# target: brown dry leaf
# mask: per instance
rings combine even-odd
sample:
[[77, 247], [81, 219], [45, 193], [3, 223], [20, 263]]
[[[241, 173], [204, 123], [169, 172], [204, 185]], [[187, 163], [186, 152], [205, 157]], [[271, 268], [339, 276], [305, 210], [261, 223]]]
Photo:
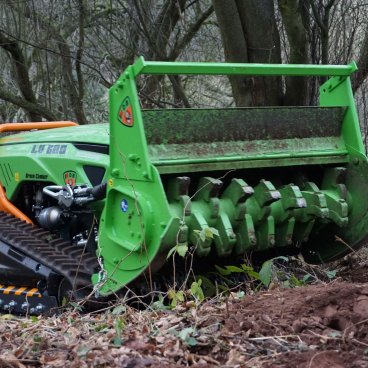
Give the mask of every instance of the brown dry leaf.
[[64, 333], [65, 339], [67, 343], [71, 344], [77, 340], [78, 340], [79, 336], [80, 336], [81, 332], [80, 330], [74, 327], [69, 327], [67, 331]]
[[45, 352], [41, 355], [40, 359], [40, 363], [44, 365], [46, 365], [50, 367], [63, 367], [68, 359], [68, 352], [64, 351], [52, 351], [48, 352]]
[[163, 344], [167, 341], [167, 337], [160, 335], [162, 336], [156, 336], [155, 339], [158, 344]]
[[9, 353], [5, 353], [0, 355], [0, 367], [3, 368], [26, 368], [18, 359], [18, 358], [14, 356], [15, 355]]
[[132, 340], [125, 342], [125, 346], [126, 346], [132, 349], [132, 350], [142, 352], [146, 354], [149, 353], [153, 353], [154, 349], [155, 351], [155, 346], [152, 344], [147, 343], [147, 342], [142, 339], [135, 339], [137, 340]]
[[244, 358], [239, 351], [235, 349], [231, 349], [228, 354], [228, 358], [225, 364], [226, 365], [230, 366], [234, 366], [244, 363], [245, 359]]
[[18, 358], [20, 358], [25, 352], [25, 350], [21, 347], [17, 348], [14, 352], [14, 355]]
[[265, 322], [270, 323], [272, 323], [272, 320], [270, 316], [268, 315], [263, 315], [262, 318]]
[[173, 315], [168, 318], [168, 320], [169, 324], [174, 325], [178, 324], [183, 321], [183, 317], [179, 316], [177, 316]]
[[163, 329], [161, 330], [167, 329], [171, 326], [170, 325], [169, 321], [165, 319], [160, 319], [162, 320], [158, 320], [155, 324], [158, 328]]
[[221, 351], [221, 348], [219, 344], [216, 344], [212, 350], [212, 353], [215, 354]]
[[181, 348], [180, 342], [178, 339], [175, 344], [170, 344], [169, 346], [165, 347], [163, 354], [166, 357], [174, 358], [183, 357], [184, 355], [184, 353], [182, 349]]

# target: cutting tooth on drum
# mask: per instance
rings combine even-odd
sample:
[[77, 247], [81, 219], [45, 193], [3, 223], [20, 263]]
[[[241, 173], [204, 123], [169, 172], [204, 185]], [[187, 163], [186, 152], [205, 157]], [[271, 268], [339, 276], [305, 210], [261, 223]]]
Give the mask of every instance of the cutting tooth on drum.
[[[237, 223], [235, 253], [238, 254], [243, 254], [247, 250], [254, 249], [256, 242], [255, 232], [252, 217], [248, 214], [246, 214], [246, 207], [245, 203], [248, 198], [254, 194], [254, 189], [241, 179], [233, 178], [231, 182], [224, 191], [221, 197], [222, 200], [230, 200], [232, 205], [235, 206], [235, 219]], [[229, 226], [230, 239], [228, 239], [228, 243], [231, 243], [231, 247], [234, 247], [232, 231]]]
[[324, 193], [326, 197], [327, 205], [329, 209], [329, 218], [340, 227], [346, 227], [348, 224], [348, 205], [345, 199], [347, 199], [347, 191], [346, 187], [344, 183], [346, 176], [346, 169], [339, 167], [327, 169], [322, 183], [322, 188]]
[[231, 182], [224, 191], [221, 197], [222, 198], [229, 198], [232, 202], [234, 206], [238, 206], [237, 205], [245, 202], [247, 198], [249, 198], [253, 193], [254, 195], [254, 189], [250, 186], [243, 180], [241, 179], [233, 178]]
[[182, 216], [186, 216], [190, 215], [191, 211], [191, 206], [189, 194], [190, 178], [186, 176], [182, 177], [176, 177], [169, 181], [167, 191], [167, 197], [169, 202], [173, 202], [175, 201], [180, 203], [183, 209]]
[[311, 232], [315, 224], [317, 219], [327, 219], [329, 216], [329, 210], [327, 206], [326, 196], [320, 190], [316, 184], [309, 181], [307, 181], [300, 184], [302, 188], [302, 194], [305, 199], [307, 204], [306, 208], [294, 210], [294, 215], [297, 221], [293, 238], [293, 241], [297, 244], [308, 241]]
[[275, 245], [275, 222], [273, 217], [271, 214], [271, 204], [281, 199], [281, 194], [273, 185], [270, 181], [262, 180], [254, 189], [254, 194], [246, 202], [247, 213], [251, 215], [256, 228], [257, 250], [266, 249]]
[[301, 208], [305, 208], [307, 204], [298, 186], [290, 184], [278, 189], [281, 195], [281, 199], [272, 205], [272, 215], [274, 216], [276, 224], [276, 242], [277, 246], [286, 246], [292, 244], [292, 239], [294, 231], [295, 223], [295, 219], [293, 216], [293, 210]]
[[206, 235], [206, 229], [212, 227], [207, 223], [206, 216], [208, 220], [217, 219], [219, 212], [219, 200], [218, 198], [219, 192], [223, 184], [221, 180], [216, 179], [209, 177], [202, 177], [200, 180], [192, 202], [192, 213], [189, 226], [191, 235], [190, 234], [190, 239], [196, 248], [196, 252], [200, 255], [207, 255], [211, 250], [211, 246], [213, 238], [209, 236], [203, 236], [203, 231]]

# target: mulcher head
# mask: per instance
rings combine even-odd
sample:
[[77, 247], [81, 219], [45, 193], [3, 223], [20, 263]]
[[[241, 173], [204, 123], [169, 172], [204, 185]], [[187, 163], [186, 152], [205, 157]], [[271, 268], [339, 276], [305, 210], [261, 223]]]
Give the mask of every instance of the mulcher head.
[[[368, 165], [363, 145], [349, 77], [357, 69], [354, 63], [344, 66], [231, 64], [145, 62], [142, 57], [133, 65], [128, 67], [110, 91], [110, 175], [105, 209], [100, 223], [99, 254], [103, 262], [103, 272], [94, 276], [94, 284], [100, 283], [101, 294], [110, 294], [137, 277], [147, 268], [153, 271], [162, 266], [170, 250], [177, 245], [193, 245], [197, 258], [212, 255], [219, 257], [235, 256], [240, 259], [247, 252], [277, 250], [284, 254], [301, 252], [307, 261], [317, 263], [332, 260], [363, 244], [368, 235], [367, 194]], [[251, 108], [140, 110], [135, 79], [141, 74], [175, 74], [293, 76], [331, 76], [320, 88], [320, 107], [269, 107]]]

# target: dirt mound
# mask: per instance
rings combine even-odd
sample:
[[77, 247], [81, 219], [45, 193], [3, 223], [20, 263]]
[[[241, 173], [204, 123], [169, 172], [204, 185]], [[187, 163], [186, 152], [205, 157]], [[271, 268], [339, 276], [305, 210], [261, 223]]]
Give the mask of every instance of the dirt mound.
[[244, 366], [284, 367], [368, 367], [368, 284], [353, 284], [345, 282], [337, 282], [326, 285], [312, 286], [266, 293], [261, 293], [253, 297], [248, 297], [241, 301], [230, 305], [228, 311], [228, 316], [224, 318], [222, 332], [224, 336], [233, 335], [239, 343], [243, 340], [243, 348], [250, 358]]
[[359, 282], [361, 283], [368, 282], [368, 247], [363, 247], [358, 251], [348, 255], [341, 260], [335, 262], [331, 267], [337, 269], [337, 275], [347, 281], [353, 282], [355, 283]]

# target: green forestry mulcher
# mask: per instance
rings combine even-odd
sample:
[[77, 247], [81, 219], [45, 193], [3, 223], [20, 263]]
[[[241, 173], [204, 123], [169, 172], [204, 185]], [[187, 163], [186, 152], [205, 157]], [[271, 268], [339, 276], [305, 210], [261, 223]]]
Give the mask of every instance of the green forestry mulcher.
[[[364, 244], [368, 236], [368, 164], [363, 144], [349, 76], [357, 69], [354, 63], [345, 66], [146, 62], [142, 57], [127, 68], [109, 92], [110, 123], [80, 126], [70, 122], [3, 124], [0, 131], [23, 131], [0, 139], [0, 311], [39, 314], [59, 305], [63, 296], [74, 290], [74, 295], [86, 295], [94, 289], [103, 298], [114, 294], [147, 271], [156, 272], [165, 264], [168, 253], [175, 245], [188, 244], [193, 247], [197, 261], [207, 264], [209, 259], [233, 256], [240, 260], [247, 251], [289, 254], [301, 253], [308, 262], [319, 263], [335, 259]], [[329, 80], [320, 87], [320, 105], [315, 107], [273, 107], [210, 109], [170, 109], [142, 110], [139, 105], [136, 78], [143, 74], [277, 76], [330, 76]], [[212, 239], [197, 235], [208, 228], [216, 228], [219, 234]]]

